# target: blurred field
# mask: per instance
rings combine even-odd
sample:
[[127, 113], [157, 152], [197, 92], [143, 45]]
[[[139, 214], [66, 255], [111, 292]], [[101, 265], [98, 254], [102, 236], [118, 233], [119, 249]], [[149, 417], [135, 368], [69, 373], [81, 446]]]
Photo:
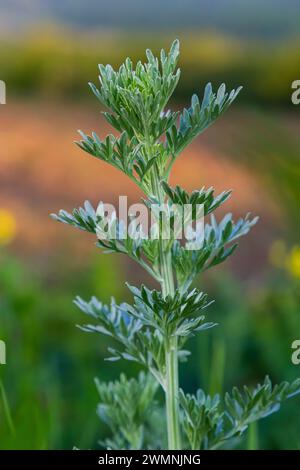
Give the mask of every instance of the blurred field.
[[[22, 39], [0, 39], [0, 52], [3, 63], [0, 78], [6, 80], [8, 88], [8, 104], [0, 108], [0, 336], [7, 344], [7, 365], [0, 368], [0, 448], [92, 448], [107, 431], [98, 421], [95, 412], [97, 397], [93, 383], [95, 374], [102, 379], [115, 378], [124, 367], [129, 376], [138, 370], [127, 363], [112, 364], [103, 361], [108, 340], [86, 335], [74, 327], [83, 319], [71, 303], [76, 294], [86, 297], [94, 294], [107, 301], [112, 294], [120, 300], [129, 296], [124, 287], [125, 278], [134, 283], [148, 280], [136, 267], [117, 255], [103, 256], [95, 247], [93, 237], [53, 222], [48, 213], [80, 206], [86, 198], [96, 204], [101, 200], [116, 203], [118, 195], [125, 194], [135, 203], [141, 196], [127, 179], [115, 170], [80, 151], [73, 143], [78, 128], [104, 136], [109, 130], [101, 117], [99, 104], [92, 97], [85, 82], [96, 79], [96, 62], [119, 64], [126, 55], [141, 56], [146, 46], [169, 45], [169, 37], [145, 35], [138, 40], [127, 34], [108, 33], [92, 37], [84, 33], [79, 37], [44, 27], [42, 36], [35, 31]], [[291, 379], [299, 375], [299, 369], [290, 362], [290, 344], [300, 333], [300, 243], [299, 239], [300, 161], [299, 116], [290, 102], [290, 83], [297, 77], [300, 49], [299, 42], [268, 44], [239, 41], [213, 34], [199, 35], [185, 33], [182, 44], [183, 81], [172, 107], [183, 107], [191, 91], [201, 92], [204, 83], [210, 80], [216, 85], [223, 81], [234, 86], [242, 83], [245, 87], [240, 101], [181, 156], [175, 169], [172, 181], [190, 189], [214, 185], [218, 191], [233, 188], [233, 198], [225, 206], [237, 216], [250, 211], [261, 216], [260, 224], [242, 244], [231, 262], [199, 280], [199, 285], [216, 299], [210, 315], [221, 324], [214, 332], [201, 335], [190, 343], [193, 353], [192, 362], [181, 367], [182, 380], [188, 390], [203, 386], [213, 392], [227, 389], [234, 383], [253, 383], [269, 373], [274, 380]], [[258, 426], [260, 448], [300, 448], [299, 399], [287, 404], [282, 412]]]
[[[18, 215], [18, 232], [16, 246], [19, 238], [23, 248], [39, 251], [39, 242], [42, 238], [46, 244], [57, 243], [62, 244], [64, 239], [74, 239], [74, 234], [55, 224], [48, 217], [49, 212], [58, 210], [62, 206], [70, 209], [88, 199], [97, 204], [100, 200], [117, 202], [119, 194], [127, 194], [131, 202], [138, 200], [142, 195], [136, 192], [136, 188], [124, 175], [107, 165], [82, 153], [72, 142], [79, 138], [76, 129], [80, 125], [83, 130], [89, 132], [95, 129], [101, 137], [112, 131], [100, 115], [100, 107], [95, 102], [93, 106], [71, 104], [67, 106], [39, 101], [21, 101], [7, 105], [2, 111], [1, 140], [2, 140], [0, 177], [2, 182], [0, 190], [1, 198], [5, 200], [8, 208]], [[265, 203], [261, 209], [261, 196], [258, 192], [259, 183], [255, 181], [255, 175], [250, 173], [240, 164], [229, 160], [224, 147], [216, 142], [216, 138], [222, 142], [222, 133], [226, 133], [226, 139], [234, 138], [235, 123], [240, 122], [246, 114], [242, 111], [232, 111], [225, 120], [217, 124], [187, 150], [184, 156], [179, 160], [174, 172], [173, 183], [180, 183], [189, 189], [206, 185], [214, 185], [217, 191], [221, 191], [228, 187], [233, 188], [237, 196], [231, 200], [231, 209], [236, 209], [239, 214], [248, 210], [255, 212], [262, 210], [275, 216], [278, 210], [266, 191], [264, 195]], [[83, 238], [79, 236], [77, 241], [82, 242]], [[224, 174], [228, 175], [224, 182]]]
[[279, 41], [270, 41], [259, 38], [244, 39], [208, 30], [177, 30], [156, 34], [137, 31], [134, 37], [129, 31], [119, 30], [90, 30], [78, 32], [46, 23], [34, 26], [20, 35], [0, 36], [1, 79], [6, 81], [10, 96], [21, 94], [27, 96], [39, 95], [44, 98], [85, 100], [89, 98], [90, 94], [85, 86], [86, 82], [97, 80], [97, 63], [110, 63], [117, 68], [129, 53], [134, 62], [145, 57], [145, 49], [150, 47], [156, 53], [163, 47], [167, 49], [176, 36], [181, 40], [181, 52], [180, 66], [183, 72], [175, 97], [180, 100], [189, 98], [192, 92], [211, 80], [216, 85], [223, 81], [229, 86], [234, 87], [238, 84], [243, 84], [244, 92], [239, 102], [246, 102], [252, 106], [258, 103], [273, 106], [283, 106], [293, 110], [290, 99], [291, 91], [291, 83], [298, 77], [300, 56], [300, 36], [287, 37]]

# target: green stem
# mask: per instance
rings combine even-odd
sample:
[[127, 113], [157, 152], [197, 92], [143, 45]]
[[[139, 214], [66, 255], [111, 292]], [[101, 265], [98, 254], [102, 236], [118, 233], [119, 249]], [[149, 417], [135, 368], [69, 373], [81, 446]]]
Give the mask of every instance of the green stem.
[[258, 424], [257, 422], [253, 422], [249, 425], [248, 429], [247, 444], [247, 450], [257, 450], [259, 449], [258, 440]]
[[[166, 408], [167, 421], [168, 445], [168, 450], [180, 450], [181, 446], [180, 441], [179, 418], [179, 389], [178, 366], [178, 346], [176, 337], [166, 338], [165, 339], [166, 369], [166, 381], [165, 386]], [[167, 245], [167, 241], [163, 240], [160, 236], [159, 241], [159, 253], [161, 273], [161, 283], [162, 293], [165, 298], [168, 295], [173, 296], [175, 291], [173, 274], [171, 253]], [[157, 170], [153, 175], [152, 184], [153, 193], [158, 199], [162, 203], [164, 199], [161, 192]], [[161, 236], [161, 226], [160, 228], [160, 234]]]
[[179, 418], [178, 395], [179, 386], [178, 379], [178, 361], [177, 340], [175, 337], [170, 343], [169, 348], [166, 352], [166, 406], [167, 420], [168, 442], [168, 450], [180, 450], [180, 443]]

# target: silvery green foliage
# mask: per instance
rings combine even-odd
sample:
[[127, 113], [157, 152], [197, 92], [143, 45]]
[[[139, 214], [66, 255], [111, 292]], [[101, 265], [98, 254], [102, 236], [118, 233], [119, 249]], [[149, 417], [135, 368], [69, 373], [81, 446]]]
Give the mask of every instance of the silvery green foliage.
[[241, 392], [237, 387], [233, 388], [231, 393], [225, 393], [224, 404], [221, 400], [219, 394], [211, 397], [199, 389], [195, 395], [184, 394], [182, 390], [180, 392], [181, 410], [182, 408], [181, 418], [184, 431], [191, 449], [216, 449], [226, 445], [230, 445], [246, 431], [249, 425], [253, 422], [266, 417], [279, 410], [282, 402], [300, 392], [300, 379], [295, 380], [291, 385], [287, 381], [273, 387], [268, 375], [262, 384], [258, 384], [252, 391], [246, 385]]
[[[207, 322], [204, 314], [198, 314], [208, 306], [207, 295], [194, 289], [182, 295], [178, 292], [172, 297], [163, 297], [161, 293], [155, 290], [150, 290], [143, 286], [139, 289], [132, 286], [128, 286], [134, 297], [134, 302], [132, 306], [125, 303], [117, 305], [113, 298], [109, 307], [93, 297], [88, 303], [77, 297], [75, 303], [82, 311], [95, 319], [96, 324], [87, 324], [81, 327], [84, 331], [101, 333], [112, 337], [122, 346], [123, 350], [109, 349], [110, 355], [109, 360], [113, 361], [122, 358], [140, 363], [148, 368], [164, 388], [165, 362], [165, 350], [164, 343], [165, 339], [174, 336], [178, 336], [180, 346], [184, 345], [185, 341], [197, 331], [203, 331], [217, 325], [212, 322]], [[183, 358], [187, 355], [186, 351], [180, 349], [179, 354]]]
[[[206, 223], [203, 246], [201, 250], [187, 250], [174, 238], [172, 246], [174, 267], [179, 286], [189, 287], [195, 276], [205, 270], [226, 260], [233, 252], [237, 246], [236, 241], [239, 237], [247, 234], [251, 228], [257, 221], [257, 217], [251, 219], [248, 214], [244, 219], [240, 218], [235, 224], [231, 214], [227, 214], [219, 224], [212, 214], [210, 221]], [[116, 218], [112, 218], [109, 222], [105, 221], [106, 239], [98, 238], [97, 245], [107, 251], [126, 254], [137, 262], [157, 280], [161, 278], [155, 262], [158, 258], [158, 240], [138, 238], [124, 237], [122, 223]], [[54, 219], [92, 233], [97, 234], [97, 229], [102, 221], [100, 216], [87, 200], [82, 207], [73, 210], [71, 214], [62, 209], [58, 214], [51, 214]], [[173, 202], [177, 204], [186, 204], [186, 199], [191, 204], [200, 204], [200, 199], [209, 214], [229, 197], [228, 193], [224, 193], [213, 199], [213, 190], [206, 191], [200, 190], [189, 196], [186, 192], [181, 192], [182, 198], [173, 196]], [[117, 234], [115, 238], [109, 235], [113, 233]], [[180, 190], [176, 188], [176, 194]], [[204, 199], [201, 194], [205, 195]]]
[[[148, 370], [148, 375], [141, 374], [137, 379], [127, 380], [123, 374], [120, 380], [107, 385], [97, 382], [100, 399], [98, 414], [111, 428], [113, 435], [104, 445], [111, 448], [161, 448], [163, 441], [152, 419], [162, 418], [159, 408], [153, 410], [153, 401], [157, 382], [166, 390], [167, 378], [167, 357], [170, 353], [174, 338], [178, 349], [177, 358], [183, 360], [190, 354], [184, 348], [187, 338], [216, 326], [214, 322], [206, 319], [209, 303], [206, 294], [190, 288], [197, 275], [225, 261], [236, 249], [238, 239], [247, 234], [258, 220], [247, 215], [234, 222], [232, 214], [227, 214], [218, 222], [213, 212], [230, 198], [231, 190], [215, 195], [213, 188], [202, 188], [191, 193], [177, 186], [173, 189], [168, 182], [169, 174], [178, 155], [231, 105], [242, 87], [227, 92], [224, 83], [214, 92], [210, 83], [206, 85], [202, 99], [192, 96], [191, 106], [180, 113], [165, 109], [181, 75], [177, 65], [179, 53], [179, 41], [174, 41], [169, 52], [162, 51], [158, 59], [148, 50], [146, 63], [137, 62], [135, 68], [129, 58], [116, 72], [110, 65], [100, 65], [99, 85], [90, 84], [93, 92], [102, 104], [109, 109], [102, 114], [120, 136], [109, 135], [103, 139], [94, 132], [88, 135], [80, 130], [81, 140], [76, 144], [87, 153], [111, 165], [125, 173], [143, 192], [146, 207], [165, 202], [170, 221], [174, 215], [173, 206], [191, 204], [193, 208], [202, 203], [206, 219], [203, 243], [200, 249], [185, 249], [172, 232], [169, 240], [163, 243], [158, 239], [149, 239], [124, 237], [124, 225], [115, 215], [108, 221], [88, 202], [70, 213], [63, 210], [51, 215], [56, 220], [94, 234], [98, 247], [105, 251], [126, 254], [142, 266], [152, 278], [162, 285], [165, 281], [161, 259], [162, 250], [168, 261], [175, 293], [169, 294], [143, 287], [128, 286], [133, 298], [133, 302], [117, 304], [113, 298], [109, 306], [94, 297], [87, 301], [77, 297], [74, 303], [91, 319], [81, 329], [109, 336], [119, 345], [109, 349], [109, 361], [124, 359], [136, 362]], [[222, 399], [218, 396], [209, 397], [201, 390], [194, 395], [187, 395], [180, 391], [181, 427], [186, 439], [186, 449], [218, 448], [225, 445], [233, 446], [236, 438], [241, 436], [251, 422], [265, 417], [278, 410], [282, 401], [300, 392], [300, 381], [273, 386], [267, 378], [252, 391], [245, 387], [241, 393], [235, 388]], [[117, 236], [102, 238], [99, 227], [109, 235]], [[165, 431], [165, 423], [160, 422], [159, 429]]]
[[97, 409], [97, 413], [103, 422], [105, 422], [111, 430], [113, 437], [104, 441], [104, 446], [113, 449], [141, 449], [145, 444], [145, 440], [148, 424], [147, 424], [155, 407], [155, 396], [158, 386], [158, 384], [151, 375], [141, 372], [137, 379], [132, 379], [128, 380], [124, 374], [121, 375], [119, 380], [105, 384], [96, 379], [96, 385], [100, 401]]

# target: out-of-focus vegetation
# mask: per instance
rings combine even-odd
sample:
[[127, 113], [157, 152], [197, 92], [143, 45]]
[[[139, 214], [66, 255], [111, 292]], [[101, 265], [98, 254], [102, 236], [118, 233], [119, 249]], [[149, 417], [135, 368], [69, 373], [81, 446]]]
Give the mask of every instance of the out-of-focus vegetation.
[[82, 320], [73, 305], [73, 295], [77, 290], [90, 295], [91, 289], [102, 298], [108, 299], [111, 293], [118, 296], [118, 285], [122, 286], [116, 269], [106, 262], [100, 263], [91, 261], [88, 270], [84, 272], [69, 268], [67, 260], [57, 260], [43, 273], [34, 273], [30, 266], [30, 262], [23, 264], [15, 257], [1, 250], [0, 259], [0, 305], [1, 317], [0, 338], [6, 342], [7, 352], [6, 365], [2, 365], [0, 378], [3, 394], [0, 389], [0, 449], [21, 449], [72, 448], [74, 444], [84, 448], [89, 448], [102, 433], [94, 411], [97, 400], [93, 379], [96, 375], [102, 379], [112, 379], [116, 371], [102, 361], [108, 344], [104, 341], [91, 341], [74, 325]]
[[39, 0], [14, 0], [9, 2], [5, 0], [0, 0], [0, 8], [1, 12], [0, 21], [1, 30], [6, 31], [17, 27], [28, 26], [40, 21], [50, 21], [83, 29], [103, 28], [107, 29], [120, 28], [135, 31], [169, 31], [178, 29], [208, 29], [229, 32], [240, 37], [256, 37], [276, 39], [300, 33], [299, 22], [300, 15], [297, 6], [297, 0], [285, 0], [283, 9], [281, 0], [250, 0], [220, 0], [217, 5], [209, 0], [187, 0], [183, 2], [171, 0], [153, 0], [149, 3], [138, 0], [130, 0], [126, 2], [122, 0], [91, 0], [87, 2], [83, 0], [43, 0], [41, 7]]
[[[97, 441], [106, 436], [108, 432], [96, 417], [97, 395], [92, 377], [98, 376], [101, 380], [116, 379], [125, 364], [103, 362], [108, 344], [106, 340], [93, 335], [89, 337], [74, 326], [84, 320], [72, 304], [73, 293], [78, 292], [87, 296], [92, 292], [105, 300], [113, 293], [120, 297], [124, 295], [118, 261], [112, 268], [105, 258], [91, 260], [84, 273], [71, 268], [66, 260], [58, 264], [54, 259], [44, 276], [37, 276], [29, 266], [24, 266], [14, 257], [2, 251], [1, 256], [0, 283], [1, 335], [7, 344], [7, 366], [1, 366], [0, 420], [0, 445], [1, 449], [28, 448], [36, 449], [51, 448], [70, 448], [74, 445], [83, 448], [97, 447]], [[299, 375], [298, 368], [290, 361], [291, 345], [296, 331], [300, 331], [299, 298], [299, 280], [287, 271], [276, 270], [266, 285], [249, 290], [246, 296], [244, 286], [225, 269], [221, 274], [216, 272], [200, 286], [218, 300], [211, 308], [210, 317], [221, 325], [213, 332], [194, 339], [189, 344], [193, 351], [193, 364], [182, 364], [181, 369], [182, 380], [187, 389], [191, 391], [200, 386], [211, 392], [229, 390], [233, 383], [250, 385], [263, 377], [267, 370], [273, 380], [293, 379]], [[261, 448], [300, 448], [298, 416], [295, 412], [300, 404], [299, 398], [285, 405], [279, 414], [259, 424], [259, 444]], [[138, 367], [126, 364], [127, 376], [136, 375]]]
[[[1, 79], [6, 81], [9, 94], [22, 94], [26, 96], [39, 95], [50, 96], [57, 99], [70, 97], [77, 100], [90, 96], [84, 85], [89, 81], [95, 81], [97, 76], [96, 63], [110, 63], [117, 68], [128, 53], [134, 59], [143, 57], [145, 48], [150, 47], [155, 51], [168, 46], [174, 37], [169, 33], [156, 35], [139, 33], [135, 36], [125, 32], [85, 33], [77, 34], [47, 25], [14, 39], [0, 39]], [[300, 37], [288, 38], [281, 42], [267, 42], [260, 39], [245, 40], [222, 35], [215, 33], [188, 32], [179, 34], [182, 46], [182, 57], [180, 65], [183, 71], [181, 83], [175, 95], [176, 99], [184, 99], [208, 81], [218, 84], [221, 80], [227, 83], [229, 88], [243, 83], [244, 89], [241, 100], [250, 104], [259, 103], [288, 106], [290, 104], [291, 84], [298, 77], [300, 57]]]

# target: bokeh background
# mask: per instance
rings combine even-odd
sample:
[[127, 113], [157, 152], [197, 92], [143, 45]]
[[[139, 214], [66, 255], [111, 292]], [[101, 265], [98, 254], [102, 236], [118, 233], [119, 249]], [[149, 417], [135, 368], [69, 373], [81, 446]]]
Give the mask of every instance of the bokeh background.
[[[182, 78], [171, 105], [175, 108], [184, 106], [193, 92], [201, 93], [208, 80], [217, 86], [224, 81], [229, 86], [243, 85], [243, 92], [231, 109], [184, 152], [175, 168], [171, 181], [189, 189], [213, 185], [219, 190], [233, 188], [233, 197], [225, 206], [237, 216], [249, 212], [260, 215], [259, 225], [243, 240], [232, 260], [201, 277], [197, 285], [217, 300], [210, 310], [210, 318], [219, 322], [219, 327], [190, 341], [192, 357], [180, 370], [183, 385], [190, 393], [200, 386], [212, 392], [229, 390], [233, 384], [254, 384], [268, 373], [275, 382], [299, 377], [300, 367], [291, 364], [291, 342], [300, 337], [300, 232], [299, 228], [300, 162], [299, 108], [291, 103], [291, 83], [300, 77], [300, 12], [297, 0], [266, 0], [174, 1], [70, 0], [0, 0], [0, 79], [7, 83], [7, 104], [0, 106], [0, 337], [7, 345], [7, 365], [0, 365], [0, 449], [45, 449], [96, 448], [98, 440], [108, 434], [96, 415], [97, 395], [92, 378], [115, 379], [123, 369], [131, 377], [139, 368], [126, 362], [111, 363], [103, 361], [108, 343], [104, 337], [85, 334], [74, 326], [84, 320], [71, 301], [77, 294], [87, 298], [93, 294], [106, 301], [113, 295], [118, 300], [129, 299], [124, 284], [125, 278], [132, 283], [150, 282], [142, 272], [121, 255], [102, 255], [94, 245], [93, 237], [56, 223], [49, 218], [49, 213], [78, 206], [86, 199], [96, 204], [100, 200], [116, 202], [119, 194], [127, 194], [132, 201], [138, 202], [140, 195], [126, 178], [110, 167], [86, 155], [73, 145], [77, 129], [96, 131], [103, 137], [109, 130], [101, 116], [99, 103], [91, 95], [86, 82], [97, 80], [97, 64], [101, 62], [118, 66], [128, 54], [134, 59], [144, 57], [144, 48], [168, 48], [173, 38], [180, 38]], [[258, 425], [258, 447], [269, 449], [300, 449], [300, 398], [288, 402], [279, 412]]]

